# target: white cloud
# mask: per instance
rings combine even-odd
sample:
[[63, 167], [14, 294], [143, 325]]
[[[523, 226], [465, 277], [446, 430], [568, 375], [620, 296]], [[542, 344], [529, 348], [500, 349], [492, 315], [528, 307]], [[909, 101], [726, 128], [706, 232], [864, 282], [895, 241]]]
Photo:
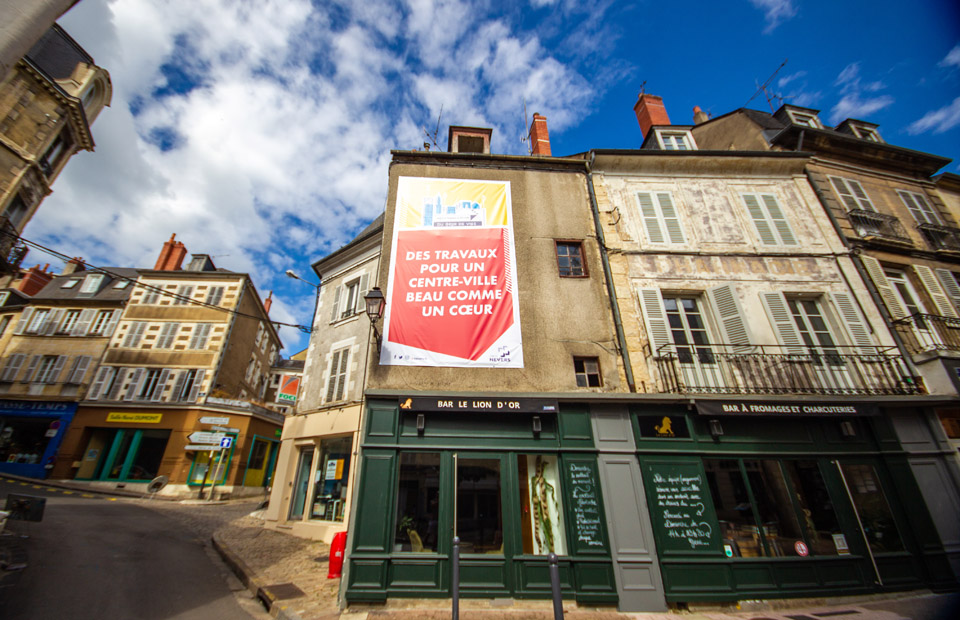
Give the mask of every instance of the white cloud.
[[942, 67], [960, 67], [960, 44], [958, 44], [937, 64]]
[[750, 0], [751, 4], [755, 7], [764, 11], [766, 23], [764, 34], [769, 34], [781, 23], [795, 16], [797, 12], [792, 0]]
[[937, 134], [945, 132], [960, 125], [960, 97], [957, 97], [953, 102], [937, 110], [929, 112], [916, 121], [910, 124], [907, 130], [912, 136], [930, 131]]
[[790, 83], [794, 81], [807, 75], [807, 71], [801, 70], [790, 75], [780, 78], [777, 83], [778, 87], [784, 87]]
[[885, 88], [884, 84], [879, 81], [870, 82], [864, 85], [861, 80], [860, 69], [860, 62], [854, 62], [849, 64], [839, 73], [833, 85], [839, 86], [842, 97], [838, 103], [834, 105], [830, 112], [830, 122], [836, 124], [848, 118], [855, 118], [865, 120], [872, 114], [893, 104], [895, 99], [889, 95], [865, 96], [864, 93], [875, 93]]

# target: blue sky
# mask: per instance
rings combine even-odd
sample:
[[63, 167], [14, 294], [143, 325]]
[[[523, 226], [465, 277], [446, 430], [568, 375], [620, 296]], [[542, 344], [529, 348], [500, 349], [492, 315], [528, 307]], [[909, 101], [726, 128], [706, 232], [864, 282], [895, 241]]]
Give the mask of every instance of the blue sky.
[[[960, 6], [955, 2], [830, 2], [818, 0], [732, 0], [728, 2], [420, 0], [366, 2], [290, 0], [225, 1], [83, 0], [59, 21], [113, 78], [114, 100], [93, 126], [97, 149], [73, 159], [24, 235], [100, 265], [152, 266], [162, 242], [175, 232], [191, 252], [211, 254], [218, 266], [250, 273], [263, 296], [274, 290], [274, 319], [307, 325], [313, 306], [313, 288], [282, 276], [287, 268], [311, 278], [309, 264], [345, 243], [384, 208], [389, 150], [421, 148], [425, 128], [433, 132], [442, 106], [439, 144], [445, 149], [447, 124], [492, 126], [494, 152], [524, 154], [524, 109], [546, 115], [555, 156], [598, 148], [635, 148], [643, 141], [632, 108], [640, 88], [663, 97], [673, 123], [690, 124], [694, 104], [715, 117], [747, 104], [762, 83], [785, 61], [768, 89], [788, 102], [821, 110], [821, 119], [835, 125], [849, 116], [877, 123], [886, 142], [955, 159], [945, 170], [960, 173]], [[305, 337], [291, 328], [280, 331], [289, 352], [305, 347]], [[748, 107], [770, 110], [762, 93]], [[46, 262], [35, 250], [27, 261]]]

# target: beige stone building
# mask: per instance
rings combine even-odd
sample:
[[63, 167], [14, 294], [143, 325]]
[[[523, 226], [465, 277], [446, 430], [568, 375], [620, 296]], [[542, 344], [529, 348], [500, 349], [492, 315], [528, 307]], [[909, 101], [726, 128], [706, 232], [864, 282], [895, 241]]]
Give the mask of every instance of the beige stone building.
[[[103, 108], [111, 103], [112, 89], [109, 75], [59, 26], [53, 25], [30, 49], [16, 65], [0, 77], [0, 208], [0, 224], [5, 232], [19, 234], [33, 216], [45, 196], [51, 193], [52, 184], [70, 158], [80, 150], [93, 150], [94, 143], [91, 126]], [[1, 276], [15, 272], [25, 252], [25, 246], [15, 246], [13, 237], [6, 235], [0, 239]]]

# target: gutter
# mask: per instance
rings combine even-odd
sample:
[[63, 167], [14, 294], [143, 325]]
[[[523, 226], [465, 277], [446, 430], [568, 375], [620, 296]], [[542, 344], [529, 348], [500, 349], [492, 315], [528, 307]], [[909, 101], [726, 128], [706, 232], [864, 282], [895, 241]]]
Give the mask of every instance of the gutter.
[[636, 386], [629, 355], [629, 351], [625, 339], [619, 307], [603, 231], [601, 225], [598, 206], [596, 198], [592, 174], [592, 167], [596, 152], [590, 151], [590, 159], [586, 164], [586, 177], [592, 212], [603, 265], [605, 280], [610, 300], [610, 304], [615, 326], [618, 344], [623, 362], [626, 380], [631, 393], [636, 393]]

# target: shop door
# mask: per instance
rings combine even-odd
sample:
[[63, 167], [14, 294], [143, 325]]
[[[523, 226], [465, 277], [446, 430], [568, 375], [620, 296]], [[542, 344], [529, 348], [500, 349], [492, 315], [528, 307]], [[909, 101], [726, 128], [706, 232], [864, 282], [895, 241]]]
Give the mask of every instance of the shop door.
[[504, 529], [505, 481], [507, 458], [502, 455], [460, 453], [454, 454], [455, 482], [454, 513], [455, 517], [454, 535], [460, 538], [461, 570], [460, 588], [464, 592], [474, 592], [488, 594], [512, 592], [512, 556], [515, 545], [514, 540], [505, 540], [505, 535], [513, 539], [513, 533]]

